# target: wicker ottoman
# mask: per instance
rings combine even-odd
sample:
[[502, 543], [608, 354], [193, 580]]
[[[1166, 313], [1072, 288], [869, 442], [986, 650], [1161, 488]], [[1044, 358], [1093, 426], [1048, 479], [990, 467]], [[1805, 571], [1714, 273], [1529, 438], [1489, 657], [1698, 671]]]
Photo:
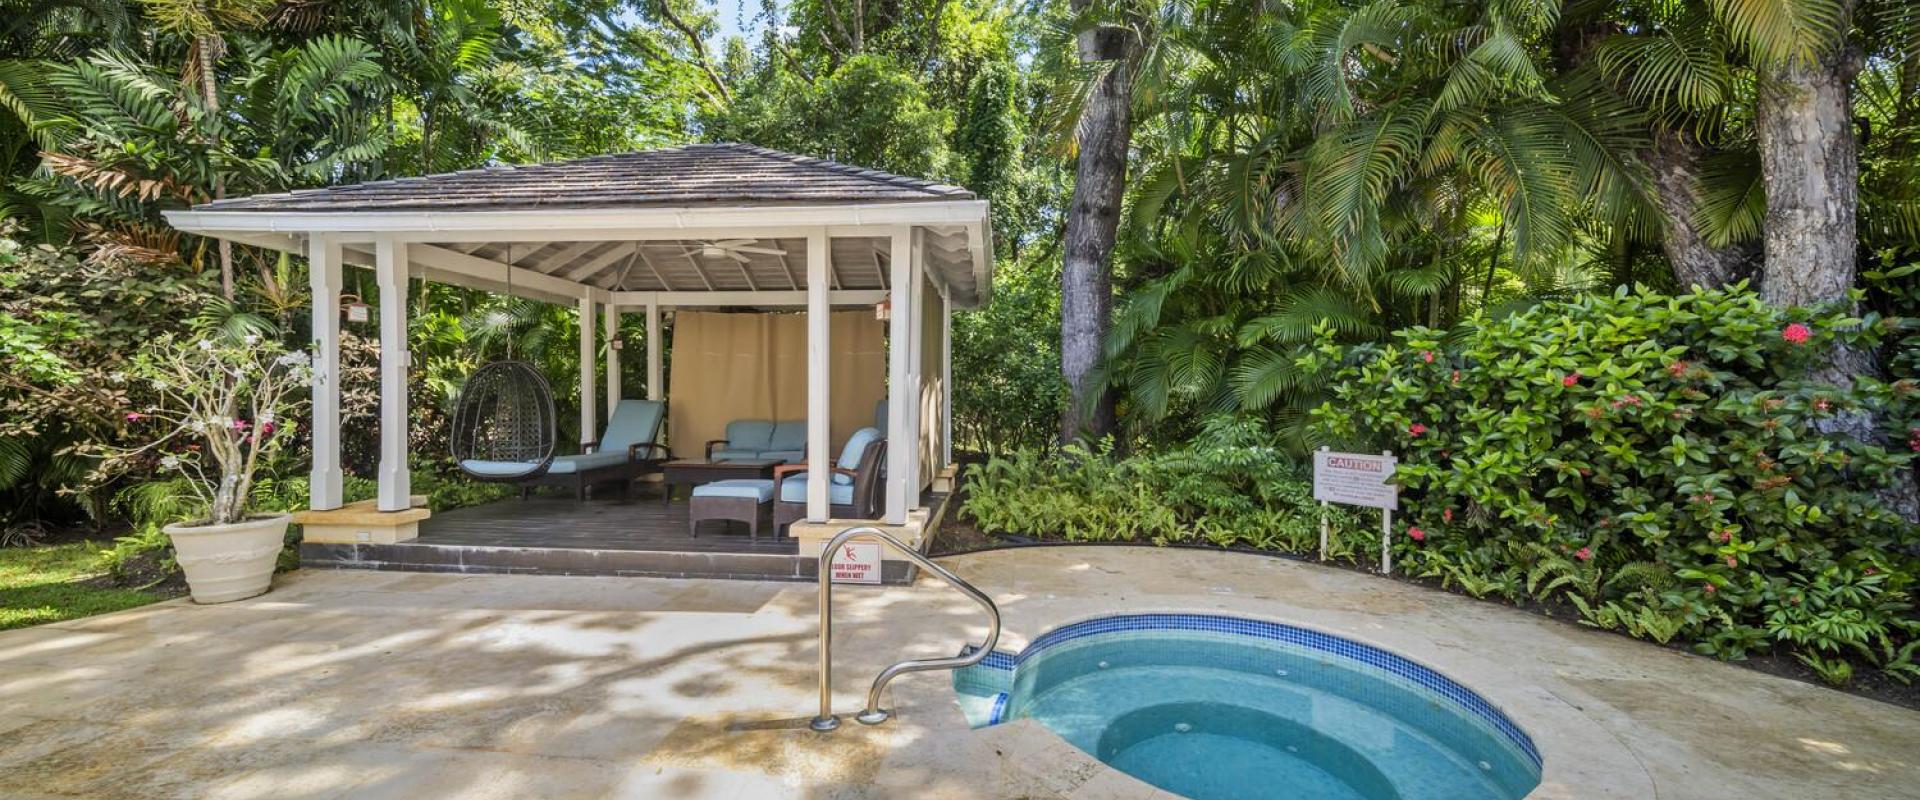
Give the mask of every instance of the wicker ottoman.
[[711, 519], [741, 521], [747, 524], [750, 538], [757, 539], [758, 530], [763, 521], [770, 523], [774, 490], [773, 481], [761, 479], [731, 479], [702, 484], [692, 490], [689, 504], [689, 534], [697, 538], [699, 521]]

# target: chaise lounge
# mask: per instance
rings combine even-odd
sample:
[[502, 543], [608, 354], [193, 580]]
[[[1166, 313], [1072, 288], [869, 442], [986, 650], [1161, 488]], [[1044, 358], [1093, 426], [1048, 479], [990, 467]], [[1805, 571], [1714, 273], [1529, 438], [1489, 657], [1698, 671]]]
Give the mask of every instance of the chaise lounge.
[[[585, 499], [590, 486], [619, 480], [624, 497], [633, 480], [650, 472], [657, 472], [669, 455], [667, 448], [657, 441], [664, 417], [664, 401], [629, 399], [618, 403], [600, 439], [583, 445], [584, 454], [556, 456], [544, 474], [513, 482], [521, 488], [522, 499], [528, 497], [533, 487], [545, 485], [570, 486], [578, 499]], [[521, 474], [527, 469], [523, 462], [461, 461], [462, 468], [475, 475], [495, 474], [506, 476]]]

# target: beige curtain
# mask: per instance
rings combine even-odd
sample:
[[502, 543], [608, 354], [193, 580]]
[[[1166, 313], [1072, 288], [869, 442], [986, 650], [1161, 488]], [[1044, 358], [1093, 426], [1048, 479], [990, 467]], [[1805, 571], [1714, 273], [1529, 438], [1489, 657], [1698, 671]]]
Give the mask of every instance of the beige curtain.
[[923, 278], [921, 319], [921, 375], [919, 444], [920, 448], [920, 490], [930, 486], [944, 454], [945, 416], [943, 384], [949, 377], [941, 373], [944, 367], [942, 346], [944, 305], [937, 289]]
[[[668, 406], [672, 453], [677, 458], [698, 458], [704, 454], [704, 442], [722, 438], [728, 421], [747, 419], [786, 421], [807, 418], [806, 314], [773, 312], [739, 313], [676, 311], [673, 322]], [[854, 429], [873, 424], [875, 404], [885, 396], [885, 329], [870, 311], [835, 311], [831, 318], [831, 457]]]

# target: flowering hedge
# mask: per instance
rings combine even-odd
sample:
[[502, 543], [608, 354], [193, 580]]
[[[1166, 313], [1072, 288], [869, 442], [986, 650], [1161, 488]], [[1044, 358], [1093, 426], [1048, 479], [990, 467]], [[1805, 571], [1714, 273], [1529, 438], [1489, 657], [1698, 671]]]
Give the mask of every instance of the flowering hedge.
[[[1671, 297], [1636, 291], [1549, 304], [1504, 319], [1476, 321], [1452, 333], [1422, 328], [1401, 331], [1395, 343], [1345, 351], [1328, 344], [1307, 360], [1337, 370], [1330, 401], [1313, 413], [1320, 434], [1354, 448], [1389, 448], [1400, 454], [1405, 507], [1395, 553], [1407, 568], [1479, 595], [1565, 597], [1593, 624], [1664, 642], [1678, 635], [1725, 659], [1767, 649], [1793, 653], [1832, 682], [1843, 682], [1863, 662], [1904, 680], [1914, 676], [1917, 623], [1908, 594], [1916, 575], [1915, 530], [1890, 509], [1881, 493], [1910, 484], [1920, 387], [1913, 380], [1871, 381], [1846, 389], [1806, 381], [1807, 372], [1836, 344], [1868, 349], [1904, 325], [1900, 320], [1773, 308], [1742, 288]], [[1868, 421], [1879, 426], [1872, 443], [1838, 432]]]

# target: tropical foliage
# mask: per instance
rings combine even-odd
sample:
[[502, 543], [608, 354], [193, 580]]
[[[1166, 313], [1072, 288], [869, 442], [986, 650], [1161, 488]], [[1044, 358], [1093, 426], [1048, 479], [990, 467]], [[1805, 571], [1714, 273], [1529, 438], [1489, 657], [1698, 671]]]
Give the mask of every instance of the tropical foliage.
[[[1843, 389], [1805, 380], [1810, 365], [1834, 338], [1866, 348], [1907, 323], [1870, 314], [1856, 319], [1843, 312], [1776, 309], [1743, 290], [1697, 292], [1675, 297], [1621, 289], [1498, 319], [1474, 318], [1453, 334], [1417, 327], [1398, 332], [1393, 342], [1345, 352], [1329, 343], [1305, 359], [1337, 371], [1330, 400], [1312, 415], [1328, 436], [1344, 446], [1396, 451], [1404, 497], [1393, 547], [1406, 569], [1478, 595], [1567, 599], [1593, 624], [1663, 641], [1678, 636], [1726, 659], [1777, 647], [1825, 672], [1848, 660], [1913, 674], [1910, 643], [1920, 631], [1907, 591], [1920, 572], [1912, 547], [1920, 535], [1875, 494], [1906, 479], [1915, 454], [1906, 437], [1920, 411], [1920, 384], [1911, 377]], [[1836, 419], [1860, 413], [1894, 421], [1884, 443], [1865, 443], [1837, 431]]]

